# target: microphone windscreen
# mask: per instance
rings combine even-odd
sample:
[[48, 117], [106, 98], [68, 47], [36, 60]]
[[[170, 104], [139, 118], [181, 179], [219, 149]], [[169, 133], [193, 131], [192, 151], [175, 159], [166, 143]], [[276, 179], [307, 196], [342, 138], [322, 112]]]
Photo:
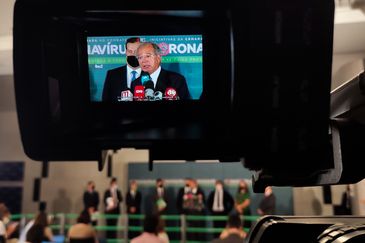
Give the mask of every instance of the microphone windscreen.
[[162, 100], [163, 96], [163, 93], [161, 91], [157, 91], [154, 93], [154, 97], [155, 101], [157, 101]]
[[149, 100], [154, 100], [154, 90], [149, 88], [145, 89], [145, 98], [147, 98]]
[[150, 89], [154, 90], [154, 83], [150, 80], [148, 81], [144, 84], [145, 89]]

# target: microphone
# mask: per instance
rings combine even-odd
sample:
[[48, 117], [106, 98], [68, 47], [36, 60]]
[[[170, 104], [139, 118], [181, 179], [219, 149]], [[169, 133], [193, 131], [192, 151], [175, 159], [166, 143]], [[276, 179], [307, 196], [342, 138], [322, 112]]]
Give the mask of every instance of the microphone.
[[134, 100], [139, 101], [143, 101], [145, 97], [144, 86], [140, 85], [136, 85], [138, 86], [135, 86], [134, 93]]
[[133, 101], [133, 96], [132, 92], [128, 89], [129, 90], [125, 90], [121, 92], [121, 96], [119, 100], [118, 98], [118, 101]]
[[151, 79], [148, 73], [144, 72], [141, 74], [141, 82], [144, 86], [145, 84], [145, 83], [151, 80]]
[[171, 87], [167, 87], [169, 88], [166, 88], [165, 92], [165, 96], [164, 98], [168, 100], [177, 100], [180, 98], [177, 95], [177, 91], [173, 88]]
[[163, 96], [162, 92], [160, 91], [156, 91], [154, 94], [154, 99], [155, 101], [159, 101], [162, 100]]
[[155, 99], [154, 94], [154, 84], [151, 80], [147, 80], [149, 81], [145, 82], [145, 91], [144, 89], [145, 98], [147, 98], [147, 100], [152, 101]]

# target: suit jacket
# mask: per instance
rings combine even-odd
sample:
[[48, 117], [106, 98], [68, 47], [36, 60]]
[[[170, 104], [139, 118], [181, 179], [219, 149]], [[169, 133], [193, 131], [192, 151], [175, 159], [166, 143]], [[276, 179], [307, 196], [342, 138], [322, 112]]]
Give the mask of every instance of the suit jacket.
[[264, 215], [268, 215], [275, 214], [276, 198], [274, 194], [270, 194], [268, 197], [264, 196], [264, 197], [260, 203], [259, 206], [259, 208], [263, 211]]
[[177, 206], [176, 204], [176, 206], [179, 213], [180, 214], [184, 214], [186, 213], [184, 209], [183, 208], [183, 199], [185, 192], [185, 187], [183, 187], [179, 189], [176, 201]]
[[136, 210], [135, 214], [139, 214], [141, 211], [141, 197], [142, 199], [141, 193], [140, 191], [136, 191], [136, 193], [134, 197], [132, 195], [130, 191], [128, 191], [126, 195], [126, 199], [127, 213], [131, 213], [130, 210], [131, 207], [135, 207], [136, 209]]
[[109, 70], [107, 73], [103, 89], [102, 97], [102, 101], [113, 102], [118, 102], [118, 95], [120, 98], [121, 92], [128, 89], [127, 82], [127, 68], [125, 64], [124, 66]]
[[[224, 211], [222, 212], [219, 213], [227, 215], [232, 209], [234, 205], [234, 201], [231, 195], [225, 190], [223, 190], [223, 201]], [[213, 210], [213, 206], [215, 193], [215, 190], [213, 190], [208, 197], [207, 206], [210, 211], [210, 212], [215, 213]]]
[[[161, 71], [157, 80], [155, 87], [155, 91], [161, 91], [164, 95], [165, 93], [166, 88], [174, 88], [177, 92], [177, 94], [181, 100], [191, 99], [191, 96], [185, 79], [182, 75], [175, 72], [169, 71], [161, 68]], [[131, 90], [133, 94], [134, 92], [135, 86], [140, 85], [142, 85], [141, 80], [141, 76], [135, 80], [131, 83]]]
[[162, 211], [158, 211], [157, 204], [156, 205], [157, 201], [157, 200], [161, 199], [160, 198], [158, 194], [158, 192], [157, 188], [154, 189], [152, 197], [154, 205], [153, 204], [153, 208], [154, 212], [159, 213], [165, 213], [167, 211], [168, 205], [167, 197], [166, 193], [166, 189], [164, 186], [163, 191], [162, 199], [165, 201], [166, 204], [166, 206]]
[[[116, 207], [113, 209], [109, 211], [106, 211], [106, 213], [115, 214], [119, 214], [120, 212], [120, 204], [123, 200], [123, 198], [120, 190], [118, 188], [117, 190], [117, 197], [118, 201], [117, 203], [117, 207]], [[110, 189], [106, 190], [104, 194], [104, 198], [105, 208], [107, 207], [107, 198], [112, 197], [112, 195]]]
[[97, 191], [93, 191], [91, 194], [89, 191], [85, 191], [83, 196], [83, 200], [85, 209], [87, 209], [91, 207], [95, 207], [94, 208], [96, 212], [98, 210], [99, 200], [99, 193]]

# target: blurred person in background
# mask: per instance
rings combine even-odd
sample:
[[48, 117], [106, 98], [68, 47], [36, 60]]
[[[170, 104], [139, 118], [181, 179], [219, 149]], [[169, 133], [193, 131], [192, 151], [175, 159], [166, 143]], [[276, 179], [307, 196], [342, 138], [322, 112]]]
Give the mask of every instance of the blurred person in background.
[[[137, 182], [135, 180], [131, 180], [130, 183], [129, 189], [126, 194], [126, 206], [127, 214], [129, 215], [133, 215], [140, 214], [141, 212], [141, 205], [142, 195], [138, 188]], [[128, 220], [128, 227], [131, 226], [140, 226], [140, 220], [138, 219], [134, 219], [129, 217]], [[139, 232], [129, 230], [128, 233], [128, 237], [129, 239], [134, 238], [139, 235]]]
[[245, 238], [247, 234], [246, 233], [242, 228], [242, 222], [240, 218], [239, 214], [235, 213], [234, 214], [230, 214], [228, 217], [227, 224], [226, 228], [221, 233], [219, 238], [212, 241], [212, 243], [243, 243]]
[[40, 212], [37, 216], [34, 221], [34, 223], [27, 233], [26, 236], [26, 240], [27, 242], [36, 243], [40, 243], [43, 241], [47, 241], [52, 242], [53, 240], [53, 234], [51, 229], [49, 226], [50, 222], [48, 216], [46, 212]]
[[89, 213], [87, 210], [83, 210], [77, 219], [77, 223], [71, 226], [68, 232], [68, 235], [69, 243], [98, 243], [97, 235], [95, 230], [91, 224], [91, 218]]
[[95, 190], [95, 184], [93, 181], [89, 181], [87, 184], [87, 188], [83, 195], [83, 197], [84, 209], [88, 211], [91, 217], [92, 223], [94, 226], [97, 225], [97, 220], [96, 218], [98, 210], [99, 202], [100, 199], [98, 191]]
[[257, 210], [257, 213], [262, 216], [265, 215], [274, 215], [276, 212], [276, 198], [274, 194], [271, 186], [269, 186], [265, 188], [264, 195], [263, 199], [261, 201]]

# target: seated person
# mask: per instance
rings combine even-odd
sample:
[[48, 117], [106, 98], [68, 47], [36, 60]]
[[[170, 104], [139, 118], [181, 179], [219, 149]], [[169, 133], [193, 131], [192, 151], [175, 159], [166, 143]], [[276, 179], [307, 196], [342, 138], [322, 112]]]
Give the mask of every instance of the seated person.
[[89, 212], [85, 210], [81, 212], [81, 213], [77, 220], [77, 223], [72, 226], [71, 227], [68, 232], [68, 236], [69, 240], [70, 243], [96, 243], [98, 242], [96, 233], [94, 229], [91, 225], [91, 218]]
[[237, 214], [230, 214], [228, 218], [226, 229], [222, 232], [219, 238], [212, 241], [212, 243], [243, 243], [245, 238], [247, 234], [246, 233], [242, 228], [242, 223], [239, 215]]
[[141, 235], [132, 239], [130, 243], [160, 243], [164, 242], [158, 237], [158, 232], [159, 217], [156, 213], [152, 215], [146, 215], [144, 221], [144, 229]]
[[49, 242], [53, 241], [53, 234], [51, 229], [49, 226], [49, 222], [48, 218], [47, 213], [43, 212], [40, 212], [35, 219], [33, 224], [28, 231], [26, 235], [26, 240], [27, 242], [36, 243], [40, 243], [43, 241], [49, 241]]

